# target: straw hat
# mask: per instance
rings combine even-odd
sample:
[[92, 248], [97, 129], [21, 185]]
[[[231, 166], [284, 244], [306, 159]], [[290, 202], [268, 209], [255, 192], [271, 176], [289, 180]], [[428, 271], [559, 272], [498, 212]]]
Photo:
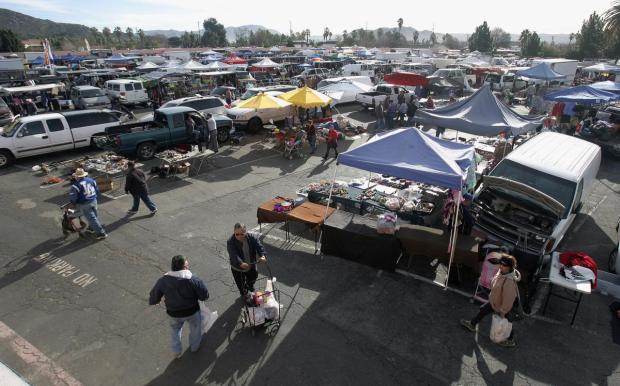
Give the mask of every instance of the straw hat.
[[78, 178], [82, 178], [87, 176], [89, 174], [81, 168], [77, 168], [73, 174], [73, 177]]

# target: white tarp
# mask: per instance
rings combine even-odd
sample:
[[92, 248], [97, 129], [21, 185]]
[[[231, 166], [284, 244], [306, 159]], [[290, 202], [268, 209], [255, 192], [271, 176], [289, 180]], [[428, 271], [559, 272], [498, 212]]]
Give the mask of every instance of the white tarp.
[[10, 87], [0, 87], [0, 93], [12, 94], [27, 93], [37, 92], [55, 89], [56, 88], [60, 88], [58, 89], [64, 88], [64, 84], [58, 83], [51, 84], [46, 84], [30, 86]]
[[260, 68], [270, 68], [281, 67], [281, 65], [275, 62], [268, 58], [264, 58], [259, 62], [252, 65], [253, 67]]

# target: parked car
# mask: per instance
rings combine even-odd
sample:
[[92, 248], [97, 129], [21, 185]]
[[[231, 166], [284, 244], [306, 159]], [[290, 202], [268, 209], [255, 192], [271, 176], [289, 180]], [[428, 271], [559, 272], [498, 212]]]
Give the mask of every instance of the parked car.
[[107, 127], [119, 125], [120, 121], [118, 115], [108, 111], [94, 110], [84, 110], [59, 113], [49, 113], [30, 116], [20, 117], [4, 127], [0, 136], [0, 168], [10, 165], [15, 159], [94, 145], [93, 137], [104, 134]]
[[[291, 104], [290, 106], [280, 108], [258, 109], [233, 107], [227, 110], [227, 116], [234, 121], [235, 127], [246, 126], [249, 132], [256, 132], [260, 130], [265, 122], [272, 121], [276, 122], [285, 120], [287, 116], [293, 115], [294, 108]], [[276, 96], [283, 94], [282, 92], [276, 91], [269, 91], [265, 94]], [[284, 106], [286, 102], [282, 101]]]
[[122, 104], [132, 105], [141, 104], [146, 105], [149, 101], [149, 97], [145, 90], [141, 81], [130, 79], [113, 79], [105, 82], [105, 86], [109, 99], [118, 98]]
[[204, 114], [210, 113], [214, 115], [225, 115], [226, 111], [225, 104], [220, 98], [212, 96], [192, 96], [194, 97], [189, 97], [172, 100], [162, 105], [161, 108], [180, 106], [190, 107]]
[[85, 109], [101, 107], [111, 108], [111, 101], [104, 91], [97, 87], [89, 86], [76, 86], [71, 89], [71, 100], [76, 109]]
[[375, 91], [357, 93], [355, 100], [359, 103], [365, 108], [374, 107], [373, 102], [373, 98], [375, 105], [382, 102], [387, 98], [396, 101], [399, 94], [402, 90], [406, 95], [410, 92], [403, 87], [389, 84], [383, 84], [376, 86]]
[[[157, 109], [152, 120], [116, 125], [107, 128], [104, 135], [96, 139], [97, 145], [105, 149], [111, 150], [121, 154], [135, 154], [141, 159], [152, 159], [158, 149], [170, 147], [178, 144], [187, 143], [187, 138], [185, 124], [186, 115], [191, 115], [195, 122], [200, 122], [206, 128], [206, 119], [203, 114], [189, 107], [183, 106], [177, 106]], [[229, 139], [230, 132], [233, 128], [233, 121], [225, 116], [218, 115], [214, 116], [218, 131], [218, 142], [223, 143]]]
[[489, 176], [485, 176], [482, 184], [477, 191], [472, 206], [472, 213], [475, 219], [475, 228], [486, 235], [491, 240], [497, 240], [520, 246], [533, 256], [541, 256], [555, 250], [567, 232], [591, 189], [601, 163], [601, 147], [571, 136], [552, 132], [545, 132], [534, 137], [507, 155], [491, 172]]
[[4, 99], [0, 98], [0, 127], [1, 127], [11, 122], [14, 118], [13, 113], [4, 100]]
[[231, 86], [221, 86], [214, 88], [210, 93], [211, 96], [214, 96], [223, 99], [225, 99], [227, 89], [228, 91], [229, 89], [232, 95], [232, 98], [234, 101], [237, 97], [237, 90], [235, 87]]

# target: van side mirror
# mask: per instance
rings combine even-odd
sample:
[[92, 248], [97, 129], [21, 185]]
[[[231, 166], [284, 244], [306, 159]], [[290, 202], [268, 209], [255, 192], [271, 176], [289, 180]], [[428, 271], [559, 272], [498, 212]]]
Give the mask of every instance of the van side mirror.
[[21, 131], [17, 133], [16, 136], [17, 138], [21, 138], [25, 136], [24, 135], [23, 131]]

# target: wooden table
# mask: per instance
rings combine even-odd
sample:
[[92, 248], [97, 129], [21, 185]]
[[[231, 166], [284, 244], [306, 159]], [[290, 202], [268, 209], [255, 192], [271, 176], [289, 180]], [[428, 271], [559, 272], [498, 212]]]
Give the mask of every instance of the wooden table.
[[287, 214], [287, 233], [288, 231], [288, 221], [297, 222], [308, 225], [314, 233], [315, 251], [317, 250], [317, 243], [320, 227], [323, 223], [325, 219], [332, 215], [337, 209], [323, 205], [307, 202], [306, 202], [296, 207]]
[[[278, 212], [274, 211], [274, 205], [287, 201], [292, 202], [292, 200], [289, 200], [283, 197], [278, 196], [268, 201], [261, 204], [257, 209], [257, 218], [261, 232], [262, 230], [262, 223], [273, 223], [286, 222], [288, 212]], [[287, 233], [287, 239], [288, 237], [288, 231]]]

